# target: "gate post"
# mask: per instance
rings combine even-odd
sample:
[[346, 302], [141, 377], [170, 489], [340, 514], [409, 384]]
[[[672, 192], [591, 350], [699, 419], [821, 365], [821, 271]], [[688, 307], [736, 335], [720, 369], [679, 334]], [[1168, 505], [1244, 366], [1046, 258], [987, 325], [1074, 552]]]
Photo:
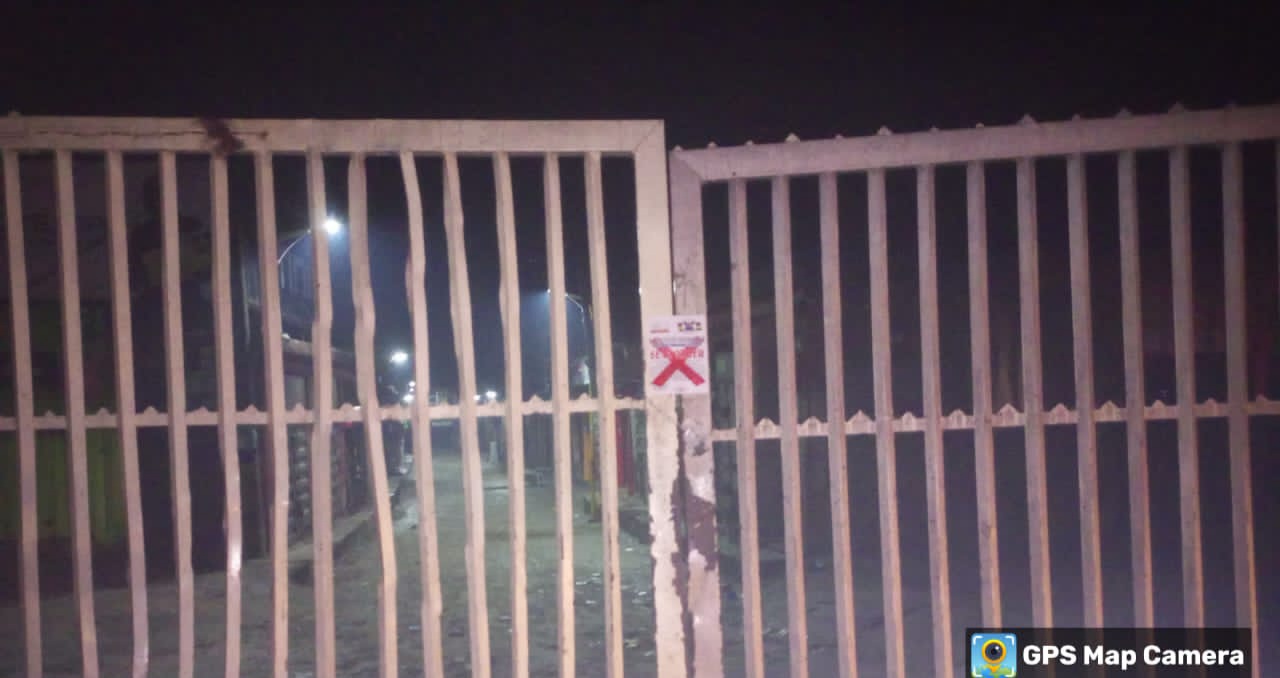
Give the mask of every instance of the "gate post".
[[[688, 577], [684, 603], [685, 627], [691, 646], [688, 661], [692, 676], [717, 678], [723, 675], [714, 464], [711, 438], [711, 398], [709, 394], [682, 395], [680, 448], [683, 473], [681, 498], [685, 528], [684, 559]], [[705, 271], [703, 250], [701, 180], [673, 151], [669, 162], [674, 269], [673, 291], [676, 313], [683, 315], [706, 315]]]
[[[681, 594], [686, 582], [679, 576], [680, 552], [673, 512], [679, 493], [675, 396], [646, 394], [645, 401], [649, 486], [649, 502], [655, 614], [655, 643], [659, 678], [685, 678], [688, 674], [684, 657], [685, 634], [681, 622]], [[642, 326], [655, 316], [670, 315], [672, 310], [671, 245], [668, 216], [667, 177], [663, 133], [660, 125], [635, 148], [637, 235]]]

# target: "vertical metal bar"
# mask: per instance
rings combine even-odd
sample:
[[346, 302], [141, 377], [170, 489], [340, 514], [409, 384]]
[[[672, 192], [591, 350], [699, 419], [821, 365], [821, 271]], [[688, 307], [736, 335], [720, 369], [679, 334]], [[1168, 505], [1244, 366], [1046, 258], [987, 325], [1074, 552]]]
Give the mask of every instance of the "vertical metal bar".
[[855, 600], [853, 580], [848, 473], [847, 437], [844, 427], [845, 413], [843, 324], [841, 285], [837, 176], [831, 172], [819, 176], [819, 201], [822, 259], [823, 314], [828, 438], [827, 444], [832, 525], [833, 571], [836, 599], [836, 620], [840, 676], [857, 677]]
[[529, 671], [529, 636], [525, 501], [524, 416], [522, 410], [523, 393], [521, 341], [520, 294], [512, 180], [509, 156], [500, 152], [494, 157], [500, 266], [500, 299], [504, 336], [504, 361], [506, 369], [506, 447], [509, 484], [508, 499], [511, 558], [510, 577], [511, 595], [512, 677], [527, 678]]
[[328, 240], [324, 228], [327, 212], [323, 158], [319, 152], [312, 151], [307, 154], [307, 177], [310, 206], [310, 231], [313, 248], [314, 316], [311, 336], [313, 381], [311, 408], [314, 413], [310, 446], [315, 621], [316, 673], [319, 678], [334, 678], [336, 671], [332, 489], [332, 409], [334, 405], [332, 338], [332, 306]]
[[[431, 431], [430, 398], [423, 397], [414, 399], [412, 411], [412, 427], [415, 477], [419, 508], [419, 551], [422, 598], [420, 608], [424, 664], [424, 673], [428, 676], [444, 676], [441, 630], [442, 597], [441, 593]], [[423, 386], [422, 393], [429, 393], [430, 379], [428, 308], [425, 283], [426, 265], [424, 226], [421, 192], [414, 155], [407, 151], [400, 154], [402, 175], [407, 199], [410, 252], [408, 266], [407, 294], [410, 305], [413, 328], [415, 383]], [[514, 498], [516, 484], [512, 483], [510, 493]], [[519, 491], [523, 496], [523, 483]]]
[[548, 266], [552, 385], [555, 494], [558, 571], [557, 604], [559, 667], [561, 678], [572, 678], [575, 671], [574, 593], [571, 456], [571, 445], [569, 437], [567, 328], [564, 280], [564, 256], [559, 163], [557, 154], [547, 154], [544, 163], [544, 200], [546, 212], [546, 231]]
[[1120, 154], [1118, 162], [1118, 190], [1125, 384], [1131, 543], [1134, 607], [1134, 626], [1147, 629], [1154, 626], [1154, 610], [1150, 521], [1149, 469], [1147, 451], [1147, 426], [1145, 418], [1144, 366], [1139, 225], [1137, 201], [1135, 152], [1127, 151]]
[[1051, 626], [1053, 617], [1050, 564], [1046, 458], [1043, 417], [1044, 413], [1040, 326], [1038, 231], [1034, 158], [1019, 158], [1016, 162], [1018, 245], [1020, 291], [1022, 358], [1022, 385], [1025, 414], [1025, 452], [1027, 461], [1028, 507], [1032, 615], [1035, 626], [1043, 628]]
[[212, 245], [215, 346], [217, 381], [218, 444], [222, 460], [226, 509], [225, 526], [227, 544], [226, 577], [226, 635], [225, 678], [239, 678], [241, 667], [241, 646], [243, 531], [235, 381], [234, 332], [231, 281], [232, 258], [229, 209], [229, 192], [226, 157], [214, 154], [210, 167], [213, 225]]
[[787, 177], [775, 177], [772, 181], [772, 219], [779, 399], [780, 437], [788, 604], [788, 630], [791, 676], [797, 678], [808, 676], [808, 657], [802, 510], [803, 496], [801, 463], [798, 434], [798, 413], [795, 358], [794, 299], [793, 289], [789, 181]]
[[1076, 389], [1078, 476], [1080, 503], [1082, 573], [1085, 626], [1095, 628], [1103, 627], [1103, 610], [1098, 475], [1092, 342], [1093, 338], [1087, 211], [1084, 158], [1079, 153], [1067, 157], [1067, 183], [1070, 273], [1073, 322], [1073, 359]]
[[[623, 643], [618, 502], [616, 402], [613, 359], [610, 303], [607, 270], [607, 255], [604, 219], [601, 158], [598, 152], [587, 153], [584, 167], [587, 204], [588, 240], [590, 259], [596, 371], [599, 402], [599, 442], [604, 560], [604, 606], [607, 677], [618, 678], [623, 677]], [[702, 610], [711, 619], [695, 620], [695, 629], [713, 627], [712, 633], [719, 638], [718, 603], [713, 610]], [[718, 595], [718, 580], [713, 565], [710, 573], [705, 573]], [[710, 496], [711, 514], [714, 522], [714, 493]], [[719, 648], [717, 643], [714, 656], [719, 661]]]
[[1238, 627], [1251, 629], [1252, 639], [1253, 675], [1260, 675], [1257, 597], [1251, 464], [1251, 446], [1247, 404], [1247, 339], [1245, 269], [1245, 232], [1242, 178], [1243, 172], [1240, 144], [1232, 143], [1225, 147], [1222, 158], [1225, 295], [1225, 318], [1228, 400], [1228, 418], [1232, 496], [1233, 556], [1236, 621]]
[[14, 393], [21, 507], [20, 587], [24, 626], [26, 673], [30, 678], [39, 678], [43, 675], [38, 547], [39, 541], [33, 373], [31, 365], [31, 336], [20, 180], [20, 164], [17, 150], [3, 149], [11, 321], [13, 349]]
[[[689, 578], [686, 596], [693, 643], [692, 668], [695, 676], [719, 676], [723, 674], [721, 615], [720, 611], [714, 456], [710, 439], [711, 423], [711, 398], [709, 394], [682, 395], [681, 408], [681, 456], [685, 480], [684, 513], [686, 540], [686, 562]], [[673, 153], [669, 167], [671, 202], [674, 275], [679, 282], [675, 287], [675, 311], [682, 315], [706, 315], [705, 264], [703, 249], [702, 181]]]
[[271, 502], [271, 530], [270, 541], [272, 571], [272, 678], [287, 678], [288, 638], [288, 546], [289, 464], [286, 432], [279, 268], [276, 258], [277, 244], [273, 165], [271, 154], [258, 151], [255, 155], [259, 274], [259, 291], [261, 302], [261, 323], [267, 415], [267, 455], [271, 461], [270, 472], [272, 487], [268, 494]]
[[1178, 454], [1179, 460], [1184, 611], [1186, 627], [1202, 627], [1204, 619], [1199, 467], [1199, 459], [1195, 407], [1195, 359], [1192, 273], [1192, 247], [1190, 235], [1190, 207], [1188, 165], [1188, 151], [1184, 146], [1171, 150], [1169, 162], [1171, 213], [1171, 241], [1174, 337], [1177, 401]]
[[160, 158], [162, 197], [164, 326], [166, 340], [167, 408], [169, 415], [170, 474], [175, 532], [175, 557], [179, 604], [179, 676], [190, 678], [194, 671], [194, 589], [191, 559], [191, 508], [188, 436], [186, 417], [187, 410], [182, 312], [182, 275], [180, 261], [181, 248], [177, 199], [176, 157], [173, 152], [162, 152]]
[[920, 284], [922, 368], [927, 502], [930, 559], [931, 601], [934, 616], [933, 635], [936, 675], [945, 675], [953, 663], [949, 576], [950, 575], [947, 530], [947, 507], [945, 489], [945, 460], [942, 427], [941, 371], [936, 242], [935, 176], [933, 166], [921, 166], [917, 171], [918, 261]]
[[874, 397], [880, 531], [881, 544], [887, 676], [905, 676], [905, 654], [903, 630], [902, 584], [896, 467], [896, 445], [892, 426], [894, 418], [892, 385], [887, 235], [887, 213], [885, 199], [885, 170], [875, 169], [868, 172], [868, 200], [870, 293]]
[[381, 424], [380, 404], [377, 391], [374, 336], [376, 321], [371, 279], [367, 224], [367, 183], [364, 155], [352, 154], [348, 168], [349, 242], [353, 281], [352, 288], [356, 323], [355, 328], [357, 374], [366, 444], [368, 468], [372, 483], [374, 509], [382, 575], [378, 590], [379, 651], [379, 667], [382, 678], [398, 677], [397, 618], [397, 565], [394, 547], [390, 500]]
[[746, 201], [746, 183], [742, 180], [731, 180], [729, 184], [729, 231], [732, 295], [734, 382], [737, 425], [736, 452], [740, 533], [740, 545], [745, 663], [747, 678], [764, 678], [758, 517], [755, 433], [753, 326], [751, 310], [749, 250]]
[[[650, 494], [649, 505], [652, 539], [650, 547], [654, 562], [655, 643], [659, 678], [683, 678], [687, 673], [684, 654], [685, 643], [675, 564], [679, 551], [672, 511], [678, 485], [678, 443], [675, 395], [646, 395], [646, 440]], [[663, 129], [659, 123], [635, 150], [637, 237], [642, 322], [646, 327], [653, 318], [670, 314], [673, 306], [671, 248], [668, 207], [667, 174]], [[561, 315], [560, 328], [565, 324]]]
[[994, 446], [992, 423], [992, 394], [989, 292], [987, 246], [986, 182], [984, 165], [977, 160], [966, 165], [969, 292], [976, 490], [977, 496], [979, 570], [983, 624], [991, 629], [1001, 626], [1001, 601], [997, 519], [997, 492], [995, 479]]
[[445, 225], [447, 234], [455, 350], [458, 362], [463, 481], [467, 535], [465, 554], [468, 578], [468, 602], [472, 673], [473, 678], [487, 678], [490, 673], [489, 630], [485, 568], [485, 528], [483, 483], [477, 426], [476, 405], [475, 359], [469, 281], [466, 257], [464, 221], [456, 154], [445, 154]]
[[69, 468], [71, 477], [71, 495], [74, 583], [80, 626], [82, 666], [86, 678], [96, 678], [99, 672], [94, 607], [94, 591], [92, 571], [92, 541], [90, 532], [86, 429], [85, 422], [84, 379], [76, 220], [75, 216], [71, 152], [64, 150], [55, 152], [58, 225], [58, 241], [62, 303], [62, 323]]
[[129, 273], [123, 165], [121, 152], [107, 153], [108, 236], [110, 240], [110, 265], [118, 432], [121, 450], [128, 531], [129, 563], [129, 583], [133, 640], [133, 675], [138, 678], [146, 675], [149, 661], [149, 642], [146, 569], [138, 455], [130, 279]]

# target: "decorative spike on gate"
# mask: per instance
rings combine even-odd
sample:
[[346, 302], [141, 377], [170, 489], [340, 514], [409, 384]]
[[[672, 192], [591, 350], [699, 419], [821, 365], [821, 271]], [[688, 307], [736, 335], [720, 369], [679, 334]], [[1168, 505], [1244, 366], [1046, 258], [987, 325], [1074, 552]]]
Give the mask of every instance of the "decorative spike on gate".
[[789, 143], [796, 142], [800, 140], [798, 136], [793, 132], [788, 134], [784, 141]]
[[771, 438], [779, 436], [779, 426], [767, 417], [762, 419], [756, 424], [755, 429], [756, 436], [760, 438]]
[[826, 428], [825, 423], [820, 420], [817, 417], [811, 416], [798, 426], [798, 433], [803, 436], [818, 436], [826, 433]]
[[1074, 413], [1070, 410], [1063, 403], [1059, 403], [1047, 413], [1046, 419], [1046, 423], [1051, 424], [1064, 424], [1071, 423], [1075, 420]]

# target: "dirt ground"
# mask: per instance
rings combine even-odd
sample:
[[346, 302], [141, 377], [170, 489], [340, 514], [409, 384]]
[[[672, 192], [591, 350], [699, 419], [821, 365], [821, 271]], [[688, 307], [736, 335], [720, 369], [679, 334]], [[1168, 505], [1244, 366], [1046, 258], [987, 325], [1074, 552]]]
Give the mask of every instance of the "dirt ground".
[[[335, 563], [338, 676], [378, 676], [376, 595], [381, 569], [371, 524], [345, 545]], [[442, 586], [445, 667], [448, 676], [470, 676], [464, 554], [465, 533], [460, 457], [444, 454], [434, 461]], [[557, 676], [554, 499], [554, 488], [549, 484], [527, 487], [527, 551], [531, 676]], [[510, 604], [506, 473], [501, 468], [485, 467], [487, 587], [493, 676], [510, 674]], [[579, 676], [593, 676], [604, 661], [601, 524], [587, 521], [579, 495], [574, 501], [577, 662]], [[402, 486], [396, 511], [395, 542], [399, 572], [399, 658], [401, 675], [422, 675], [422, 646], [418, 608], [421, 596], [416, 492], [410, 482]], [[624, 533], [621, 553], [625, 652], [629, 676], [653, 675], [653, 618], [648, 547]], [[269, 561], [246, 561], [243, 578], [242, 671], [244, 676], [268, 675], [271, 654]], [[196, 676], [221, 676], [225, 659], [225, 576], [207, 573], [196, 577]], [[129, 594], [126, 589], [99, 590], [95, 597], [100, 665], [102, 676], [128, 676], [132, 647]], [[80, 675], [79, 638], [74, 599], [66, 595], [45, 600], [42, 606], [45, 676], [55, 677]], [[177, 593], [173, 583], [153, 583], [148, 591], [152, 676], [171, 676], [177, 673]], [[290, 587], [290, 675], [297, 678], [314, 676], [313, 588], [304, 578], [295, 578]], [[0, 610], [0, 676], [23, 676], [21, 610], [10, 604]]]
[[[337, 674], [346, 677], [378, 676], [376, 594], [381, 571], [371, 524], [344, 545], [336, 561]], [[444, 649], [446, 676], [470, 676], [464, 552], [465, 534], [460, 457], [444, 453], [434, 463], [443, 601]], [[557, 676], [554, 488], [549, 484], [527, 486], [530, 675], [539, 678]], [[592, 678], [603, 675], [602, 537], [600, 524], [586, 520], [580, 489], [574, 497], [577, 676]], [[510, 676], [510, 600], [506, 478], [502, 468], [485, 467], [486, 554], [492, 676]], [[398, 615], [400, 676], [423, 676], [419, 607], [418, 512], [414, 486], [406, 481], [397, 498], [394, 539], [399, 571]], [[656, 675], [649, 547], [625, 531], [620, 537], [626, 675], [640, 678]], [[884, 631], [878, 546], [865, 539], [853, 559], [859, 675], [884, 675]], [[810, 557], [806, 565], [806, 607], [810, 676], [837, 676], [835, 612], [829, 557]], [[903, 548], [906, 676], [932, 675], [932, 613], [928, 596], [928, 561]], [[270, 563], [262, 559], [245, 563], [242, 636], [242, 676], [267, 676], [270, 668]], [[222, 676], [224, 660], [224, 576], [214, 573], [196, 577], [196, 676]], [[132, 646], [128, 590], [104, 589], [95, 594], [101, 676], [128, 676]], [[42, 607], [45, 675], [54, 678], [80, 675], [79, 644], [74, 599], [65, 595], [45, 600]], [[789, 676], [786, 574], [776, 557], [765, 571], [761, 588], [766, 676]], [[149, 587], [152, 677], [177, 674], [177, 602], [174, 584], [155, 582]], [[313, 589], [305, 577], [295, 577], [290, 586], [290, 677], [314, 677], [314, 628]], [[722, 568], [725, 676], [744, 676], [740, 574], [729, 557]], [[952, 615], [956, 645], [966, 623], [978, 620], [975, 554], [960, 548], [952, 558], [952, 583]], [[21, 610], [12, 603], [0, 608], [0, 676], [23, 676]], [[1028, 621], [1025, 572], [1013, 567], [1007, 574], [1005, 598], [1010, 623]], [[1122, 602], [1129, 596], [1123, 568], [1105, 572], [1107, 594]], [[1055, 580], [1055, 598], [1064, 603], [1079, 600], [1079, 581]], [[1161, 625], [1177, 625], [1175, 601], [1161, 594], [1157, 612]], [[1177, 574], [1162, 572], [1171, 563], [1160, 563], [1157, 592], [1176, 592]], [[643, 507], [644, 497], [624, 498], [632, 511]], [[1273, 630], [1263, 635], [1263, 649], [1272, 647]], [[1067, 604], [1061, 622], [1072, 621], [1072, 606]], [[1216, 561], [1206, 572], [1231, 571]], [[1125, 621], [1109, 609], [1108, 620]], [[1266, 609], [1265, 629], [1274, 610]], [[957, 664], [963, 648], [955, 647]]]

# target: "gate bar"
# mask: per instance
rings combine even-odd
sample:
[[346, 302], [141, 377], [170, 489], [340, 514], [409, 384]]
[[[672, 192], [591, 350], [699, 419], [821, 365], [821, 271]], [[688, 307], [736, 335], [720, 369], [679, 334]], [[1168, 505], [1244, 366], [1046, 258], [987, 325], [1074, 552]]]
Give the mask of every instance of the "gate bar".
[[868, 192], [868, 236], [874, 401], [882, 572], [887, 676], [905, 676], [905, 661], [900, 544], [900, 531], [896, 468], [896, 443], [893, 428], [894, 417], [891, 360], [885, 169], [874, 169], [867, 172]]
[[[415, 481], [419, 507], [419, 551], [422, 598], [420, 604], [424, 670], [426, 676], [444, 676], [441, 628], [442, 600], [437, 534], [438, 523], [436, 510], [430, 404], [428, 397], [414, 399], [412, 410], [412, 423]], [[408, 262], [406, 288], [413, 327], [415, 384], [423, 384], [425, 393], [429, 391], [430, 379], [429, 341], [426, 287], [426, 260], [423, 211], [420, 185], [414, 155], [406, 150], [400, 154], [401, 171], [406, 193], [410, 253]]]
[[1132, 571], [1134, 604], [1134, 626], [1141, 628], [1154, 627], [1149, 474], [1145, 402], [1140, 246], [1136, 182], [1135, 151], [1126, 151], [1120, 154], [1118, 162], [1118, 190], [1125, 384]]
[[730, 257], [732, 285], [733, 351], [735, 378], [735, 411], [737, 422], [736, 454], [740, 535], [744, 645], [747, 678], [763, 678], [764, 672], [759, 550], [758, 489], [756, 468], [753, 330], [751, 308], [749, 251], [745, 181], [733, 179], [729, 184]]
[[[500, 271], [500, 301], [504, 338], [504, 361], [506, 368], [505, 422], [508, 488], [508, 514], [511, 557], [510, 577], [511, 595], [511, 641], [512, 662], [511, 675], [515, 678], [527, 678], [529, 671], [529, 631], [527, 565], [527, 533], [525, 484], [524, 415], [521, 407], [524, 393], [521, 342], [521, 298], [519, 282], [519, 260], [515, 227], [513, 188], [509, 154], [499, 153], [494, 156]], [[416, 273], [416, 279], [420, 279], [425, 271]]]
[[254, 154], [255, 161], [260, 292], [262, 297], [261, 324], [263, 340], [267, 417], [267, 451], [272, 481], [271, 500], [271, 533], [270, 540], [272, 571], [272, 678], [287, 678], [288, 638], [288, 545], [289, 465], [287, 445], [279, 277], [279, 268], [274, 255], [277, 250], [276, 221], [272, 156], [264, 151]]
[[350, 156], [348, 168], [348, 189], [350, 240], [349, 249], [352, 268], [352, 285], [356, 325], [355, 332], [358, 388], [361, 402], [369, 472], [374, 496], [373, 500], [382, 576], [378, 588], [379, 663], [381, 678], [398, 677], [397, 616], [397, 562], [394, 548], [390, 500], [376, 380], [375, 343], [376, 310], [372, 291], [367, 224], [368, 215], [367, 180], [364, 155], [357, 153]]
[[1052, 626], [1053, 610], [1047, 495], [1047, 480], [1043, 398], [1038, 243], [1039, 232], [1037, 216], [1035, 158], [1021, 157], [1016, 162], [1017, 216], [1021, 330], [1022, 346], [1022, 375], [1028, 516], [1032, 616], [1036, 627], [1045, 628]]
[[1177, 401], [1178, 461], [1180, 481], [1181, 530], [1184, 614], [1186, 627], [1202, 627], [1204, 623], [1203, 570], [1201, 532], [1198, 427], [1194, 409], [1196, 375], [1192, 275], [1192, 246], [1190, 232], [1190, 205], [1187, 147], [1180, 146], [1170, 151], [1169, 164], [1173, 312]]
[[445, 182], [444, 192], [446, 229], [450, 277], [452, 322], [458, 369], [461, 446], [466, 532], [465, 558], [467, 567], [468, 605], [471, 669], [473, 678], [488, 678], [491, 669], [490, 643], [486, 582], [484, 491], [477, 425], [476, 400], [475, 352], [469, 279], [466, 256], [464, 220], [457, 158], [456, 154], [449, 153], [444, 156]]
[[128, 530], [129, 566], [129, 584], [133, 641], [133, 677], [142, 678], [147, 674], [149, 659], [149, 639], [146, 568], [138, 453], [130, 280], [125, 205], [123, 161], [120, 152], [109, 152], [106, 159], [111, 288], [118, 432], [121, 450]]
[[772, 219], [779, 400], [780, 437], [787, 583], [789, 657], [792, 678], [805, 678], [809, 675], [807, 633], [807, 609], [805, 601], [805, 578], [802, 505], [804, 497], [801, 483], [802, 473], [798, 433], [798, 414], [795, 355], [794, 305], [789, 184], [789, 177], [775, 177], [772, 181]]
[[987, 245], [986, 174], [982, 161], [971, 161], [966, 166], [966, 187], [969, 281], [973, 416], [978, 529], [979, 571], [983, 624], [990, 628], [1000, 627], [1002, 617], [997, 509], [998, 497], [995, 473], [992, 415], [992, 396], [989, 287]]
[[9, 274], [13, 336], [14, 390], [21, 507], [20, 585], [24, 625], [26, 672], [32, 678], [40, 678], [43, 674], [39, 572], [39, 537], [33, 377], [26, 255], [20, 181], [20, 163], [17, 151], [6, 148], [3, 152]]
[[831, 172], [819, 176], [819, 201], [822, 259], [824, 354], [826, 372], [827, 428], [827, 447], [832, 530], [833, 569], [839, 668], [841, 677], [857, 678], [856, 625], [849, 501], [847, 435], [844, 424], [845, 414], [843, 315], [841, 290], [837, 176]]
[[953, 665], [952, 640], [952, 623], [945, 481], [945, 461], [942, 420], [940, 337], [938, 307], [936, 203], [935, 198], [935, 169], [931, 165], [917, 168], [918, 265], [920, 285], [921, 353], [923, 390], [924, 432], [931, 591], [931, 604], [933, 612], [933, 637], [935, 676], [945, 676]]
[[89, 519], [89, 499], [84, 391], [84, 366], [82, 344], [79, 269], [71, 152], [64, 150], [55, 152], [58, 226], [57, 240], [59, 249], [62, 302], [62, 329], [65, 358], [64, 369], [69, 467], [71, 479], [71, 495], [74, 589], [79, 615], [83, 672], [86, 678], [97, 678], [99, 671], [92, 568], [92, 542]]
[[1078, 153], [1067, 157], [1067, 195], [1071, 296], [1073, 323], [1073, 361], [1075, 377], [1077, 424], [1077, 461], [1081, 527], [1081, 545], [1084, 622], [1086, 627], [1101, 628], [1104, 622], [1099, 503], [1098, 457], [1096, 437], [1092, 313], [1089, 256], [1088, 219], [1084, 157]]
[[1233, 521], [1235, 611], [1237, 626], [1250, 629], [1252, 637], [1252, 675], [1261, 676], [1258, 624], [1253, 502], [1251, 470], [1251, 445], [1248, 415], [1245, 409], [1248, 393], [1247, 354], [1245, 228], [1243, 199], [1241, 147], [1237, 142], [1225, 146], [1222, 157], [1225, 295], [1225, 329], [1227, 341], [1228, 416]]
[[564, 252], [559, 157], [555, 154], [547, 154], [544, 159], [544, 202], [546, 213], [545, 227], [547, 244], [551, 356], [556, 527], [558, 549], [557, 598], [558, 641], [560, 678], [573, 678], [576, 668], [574, 600], [572, 476], [568, 382], [567, 327], [564, 279]]
[[[217, 433], [222, 460], [226, 509], [225, 518], [227, 549], [225, 594], [226, 599], [225, 678], [239, 678], [241, 669], [242, 572], [243, 545], [242, 502], [236, 409], [234, 330], [232, 311], [230, 226], [227, 163], [225, 156], [215, 155], [211, 159], [210, 174], [213, 221], [213, 284], [216, 370], [217, 374]], [[118, 230], [113, 224], [112, 232], [124, 234], [123, 220]], [[118, 373], [124, 375], [132, 372], [122, 366]], [[121, 414], [125, 412], [122, 399]]]
[[306, 177], [310, 216], [310, 234], [313, 250], [314, 315], [311, 334], [312, 350], [312, 405], [315, 415], [311, 428], [310, 455], [313, 549], [313, 586], [315, 613], [315, 667], [317, 678], [335, 678], [336, 671], [332, 489], [332, 410], [334, 403], [332, 340], [332, 322], [333, 318], [328, 240], [323, 230], [327, 214], [323, 157], [315, 151], [307, 153]]
[[[599, 152], [589, 152], [584, 162], [590, 263], [596, 361], [597, 388], [599, 407], [599, 462], [604, 559], [604, 606], [606, 657], [606, 675], [612, 678], [623, 678], [623, 628], [620, 571], [618, 498], [616, 404], [607, 262], [606, 236], [604, 222], [601, 158]], [[719, 624], [709, 622], [719, 618], [718, 608], [706, 617], [703, 626], [719, 629]], [[712, 573], [718, 593], [718, 582]]]
[[166, 338], [167, 404], [169, 419], [170, 477], [172, 492], [179, 608], [178, 623], [179, 645], [179, 677], [190, 678], [194, 672], [194, 589], [191, 559], [192, 539], [188, 432], [186, 418], [187, 409], [182, 304], [181, 238], [179, 225], [176, 162], [175, 153], [165, 152], [159, 155], [162, 185], [164, 330]]

